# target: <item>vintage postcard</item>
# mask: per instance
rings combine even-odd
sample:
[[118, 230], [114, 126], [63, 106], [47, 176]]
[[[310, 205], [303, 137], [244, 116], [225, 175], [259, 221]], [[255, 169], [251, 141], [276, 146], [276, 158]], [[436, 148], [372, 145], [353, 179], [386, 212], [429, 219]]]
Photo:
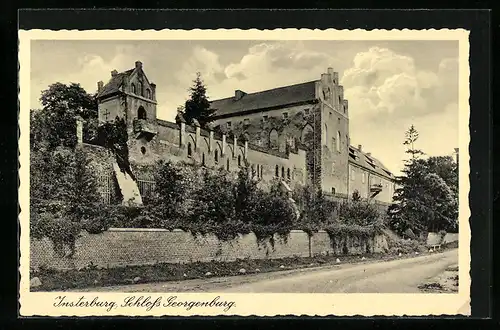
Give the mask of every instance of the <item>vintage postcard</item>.
[[25, 316], [265, 316], [288, 315], [337, 316], [470, 315], [469, 144], [469, 32], [464, 30], [309, 30], [305, 29], [231, 30], [96, 31], [19, 30], [20, 138], [20, 315]]

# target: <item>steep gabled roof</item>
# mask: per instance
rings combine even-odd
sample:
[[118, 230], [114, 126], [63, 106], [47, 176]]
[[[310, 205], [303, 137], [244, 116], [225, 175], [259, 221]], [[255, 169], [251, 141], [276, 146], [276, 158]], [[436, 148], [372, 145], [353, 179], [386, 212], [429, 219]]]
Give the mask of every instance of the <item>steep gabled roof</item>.
[[349, 146], [349, 162], [353, 163], [361, 167], [365, 168], [382, 176], [391, 179], [395, 179], [395, 177], [390, 170], [385, 167], [382, 162], [372, 156], [360, 151], [356, 148], [352, 146]]
[[297, 103], [301, 102], [312, 101], [316, 99], [315, 86], [316, 80], [307, 82], [253, 93], [245, 94], [238, 100], [232, 97], [211, 101], [211, 108], [216, 110], [215, 116], [234, 114], [245, 111], [261, 109]]
[[123, 85], [124, 79], [125, 78], [131, 76], [135, 69], [132, 69], [119, 73], [110, 79], [110, 80], [102, 89], [97, 95], [98, 98], [100, 98], [117, 92], [120, 91], [120, 87]]

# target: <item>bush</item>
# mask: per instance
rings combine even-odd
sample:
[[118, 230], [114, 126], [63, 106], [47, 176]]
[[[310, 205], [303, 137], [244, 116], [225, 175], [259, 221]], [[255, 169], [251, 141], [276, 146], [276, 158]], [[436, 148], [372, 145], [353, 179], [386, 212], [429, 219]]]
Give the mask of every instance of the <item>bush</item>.
[[311, 236], [317, 231], [322, 229], [330, 223], [337, 222], [338, 220], [338, 203], [333, 201], [327, 200], [320, 189], [317, 189], [310, 185], [296, 188], [293, 193], [294, 200], [297, 202], [300, 214], [299, 220], [297, 224], [297, 228], [303, 230]]
[[259, 191], [257, 195], [254, 216], [251, 226], [252, 231], [256, 235], [258, 244], [261, 245], [269, 242], [274, 249], [274, 234], [278, 235], [282, 240], [286, 242], [288, 236], [295, 224], [296, 217], [292, 203], [287, 197], [280, 194], [277, 189], [271, 189], [271, 192]]
[[[54, 214], [46, 212], [38, 216], [36, 227], [36, 237], [47, 237], [52, 241], [54, 250], [61, 257], [69, 256], [70, 257], [74, 255], [75, 251], [75, 243], [82, 228], [80, 223], [72, 221], [61, 214]], [[66, 253], [66, 248], [69, 248], [69, 254]]]

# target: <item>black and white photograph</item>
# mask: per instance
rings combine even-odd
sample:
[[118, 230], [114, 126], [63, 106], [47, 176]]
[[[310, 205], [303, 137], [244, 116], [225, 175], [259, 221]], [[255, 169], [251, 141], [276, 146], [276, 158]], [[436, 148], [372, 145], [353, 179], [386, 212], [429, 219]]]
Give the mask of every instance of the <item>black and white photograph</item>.
[[[258, 315], [263, 304], [276, 306], [276, 314], [384, 314], [380, 311], [392, 303], [394, 312], [410, 315], [412, 308], [443, 314], [447, 307], [453, 313], [469, 314], [469, 229], [468, 36], [465, 30], [419, 31], [318, 31], [279, 31], [183, 31], [109, 31], [90, 34], [85, 31], [27, 31], [20, 35], [20, 128], [20, 203], [25, 206], [21, 215], [21, 309], [41, 315], [93, 315]], [[294, 293], [307, 300], [307, 306], [295, 302]], [[314, 311], [318, 302], [329, 302]]]

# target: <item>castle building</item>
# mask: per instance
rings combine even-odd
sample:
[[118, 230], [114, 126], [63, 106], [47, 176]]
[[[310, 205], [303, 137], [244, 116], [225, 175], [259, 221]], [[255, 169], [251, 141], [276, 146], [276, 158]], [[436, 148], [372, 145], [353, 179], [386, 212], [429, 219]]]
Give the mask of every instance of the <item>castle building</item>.
[[336, 195], [351, 196], [356, 190], [364, 198], [372, 198], [387, 203], [391, 202], [394, 191], [394, 175], [378, 160], [369, 153], [363, 152], [361, 144], [356, 147], [350, 146], [349, 123], [349, 103], [344, 97], [343, 87], [339, 83], [339, 74], [329, 67], [326, 73], [321, 74], [320, 79], [294, 85], [253, 93], [236, 90], [234, 96], [212, 101], [211, 106], [215, 113], [212, 121], [216, 127], [223, 131], [247, 135], [251, 143], [273, 150], [284, 152], [295, 149], [298, 145], [306, 149], [306, 167], [307, 179], [321, 187], [324, 192]]
[[122, 117], [127, 124], [130, 163], [139, 180], [151, 180], [151, 175], [144, 169], [161, 159], [194, 163], [213, 168], [220, 167], [232, 172], [238, 171], [241, 166], [249, 165], [254, 176], [264, 188], [272, 180], [279, 179], [288, 187], [313, 183], [330, 195], [342, 197], [352, 196], [355, 190], [364, 198], [372, 198], [381, 202], [391, 202], [394, 189], [394, 176], [375, 158], [362, 150], [361, 146], [355, 147], [350, 146], [348, 101], [344, 100], [343, 87], [338, 83], [339, 75], [330, 68], [317, 80], [255, 93], [247, 93], [236, 89], [234, 96], [212, 101], [211, 106], [215, 111], [212, 122], [202, 129], [196, 121], [188, 126], [181, 114], [176, 115], [176, 123], [157, 119], [156, 85], [147, 78], [142, 63], [137, 61], [134, 68], [120, 73], [114, 70], [108, 83], [98, 82], [98, 116], [100, 124]]

